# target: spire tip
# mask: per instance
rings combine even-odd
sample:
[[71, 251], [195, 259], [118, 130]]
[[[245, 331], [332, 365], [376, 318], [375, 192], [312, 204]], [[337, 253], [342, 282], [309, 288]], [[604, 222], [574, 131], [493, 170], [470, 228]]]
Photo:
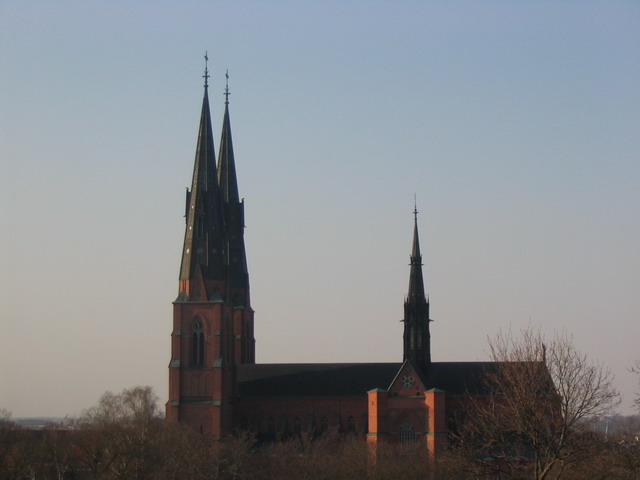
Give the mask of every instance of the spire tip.
[[207, 89], [208, 87], [208, 79], [210, 76], [208, 70], [208, 51], [205, 51], [205, 57], [204, 55], [205, 63], [205, 68], [203, 77], [205, 81], [204, 82], [204, 88]]
[[225, 94], [225, 105], [228, 105], [229, 101], [229, 94], [230, 96], [229, 87], [229, 81], [228, 83], [229, 77], [228, 70], [227, 68], [225, 75], [226, 80], [225, 89], [224, 96]]

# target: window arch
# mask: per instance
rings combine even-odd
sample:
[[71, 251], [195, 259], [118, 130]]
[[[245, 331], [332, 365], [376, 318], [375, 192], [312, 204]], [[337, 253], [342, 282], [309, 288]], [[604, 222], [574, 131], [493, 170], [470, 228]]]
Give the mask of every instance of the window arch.
[[355, 418], [352, 416], [351, 415], [348, 419], [347, 424], [347, 432], [352, 434], [356, 433], [356, 425]]
[[416, 438], [415, 430], [411, 422], [406, 419], [400, 426], [399, 430], [400, 442], [404, 444], [412, 443]]
[[192, 366], [202, 366], [204, 363], [204, 334], [203, 327], [202, 323], [200, 319], [196, 318], [193, 322], [192, 329]]
[[328, 420], [326, 416], [323, 416], [321, 420], [320, 428], [320, 432], [322, 433], [326, 433], [328, 431], [329, 425], [329, 424]]

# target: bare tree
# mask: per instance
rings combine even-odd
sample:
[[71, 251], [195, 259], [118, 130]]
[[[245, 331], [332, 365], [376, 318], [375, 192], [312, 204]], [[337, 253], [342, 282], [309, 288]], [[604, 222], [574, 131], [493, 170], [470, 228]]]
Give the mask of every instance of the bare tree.
[[[639, 386], [640, 384], [640, 359], [637, 359], [634, 365], [631, 369], [631, 371], [639, 375]], [[640, 412], [640, 391], [638, 391], [636, 395], [636, 397], [634, 401], [634, 405], [637, 407], [639, 412]]]
[[537, 480], [560, 479], [571, 466], [587, 459], [590, 451], [588, 444], [591, 437], [588, 431], [588, 419], [610, 412], [619, 402], [619, 394], [613, 386], [613, 375], [600, 364], [591, 362], [586, 355], [578, 351], [567, 334], [557, 334], [547, 341], [539, 330], [529, 327], [518, 336], [502, 332], [489, 340], [490, 353], [494, 364], [486, 370], [484, 382], [489, 394], [486, 398], [472, 398], [473, 410], [463, 430], [462, 441], [478, 462], [495, 473], [518, 478], [528, 477]]
[[96, 479], [101, 477], [135, 479], [157, 478], [158, 471], [162, 464], [160, 442], [165, 438], [163, 421], [160, 416], [157, 397], [151, 387], [139, 386], [124, 390], [118, 394], [105, 392], [97, 405], [85, 411], [77, 422], [78, 431], [74, 436], [79, 459]]

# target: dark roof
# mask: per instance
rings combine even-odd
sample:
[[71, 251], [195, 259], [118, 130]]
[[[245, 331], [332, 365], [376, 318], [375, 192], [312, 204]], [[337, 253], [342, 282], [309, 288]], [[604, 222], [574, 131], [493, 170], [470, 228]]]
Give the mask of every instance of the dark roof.
[[486, 393], [482, 379], [484, 372], [495, 367], [496, 363], [492, 362], [433, 362], [427, 380], [429, 384], [426, 388], [437, 388], [443, 390], [450, 395], [463, 395], [467, 393], [474, 395]]
[[[237, 370], [238, 378], [238, 394], [242, 397], [304, 397], [337, 396], [365, 396], [366, 392], [375, 388], [387, 389], [401, 367], [402, 363], [344, 363], [342, 364], [271, 364], [239, 365]], [[433, 362], [427, 378], [427, 388], [438, 388], [450, 395], [479, 394], [483, 393], [482, 376], [485, 370], [495, 365], [491, 362]]]
[[386, 389], [400, 367], [401, 363], [344, 363], [342, 364], [271, 364], [239, 365], [237, 370], [238, 378], [238, 395], [243, 396], [295, 397], [314, 396], [364, 396], [369, 389], [382, 388]]

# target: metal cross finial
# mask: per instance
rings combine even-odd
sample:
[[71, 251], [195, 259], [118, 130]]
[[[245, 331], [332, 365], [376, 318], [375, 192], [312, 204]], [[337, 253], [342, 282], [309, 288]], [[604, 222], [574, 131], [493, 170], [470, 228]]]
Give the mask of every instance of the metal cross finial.
[[205, 57], [204, 55], [205, 61], [205, 71], [203, 77], [205, 80], [204, 86], [206, 90], [207, 87], [208, 89], [208, 79], [210, 76], [208, 72], [208, 53], [209, 52], [205, 51]]
[[228, 70], [227, 68], [225, 75], [226, 80], [225, 91], [224, 96], [225, 94], [225, 103], [227, 106], [229, 102], [228, 98], [230, 94], [229, 89], [228, 83], [229, 77]]
[[418, 215], [417, 206], [416, 194], [414, 194], [414, 212], [413, 210], [414, 216], [414, 220], [417, 221], [417, 213]]

